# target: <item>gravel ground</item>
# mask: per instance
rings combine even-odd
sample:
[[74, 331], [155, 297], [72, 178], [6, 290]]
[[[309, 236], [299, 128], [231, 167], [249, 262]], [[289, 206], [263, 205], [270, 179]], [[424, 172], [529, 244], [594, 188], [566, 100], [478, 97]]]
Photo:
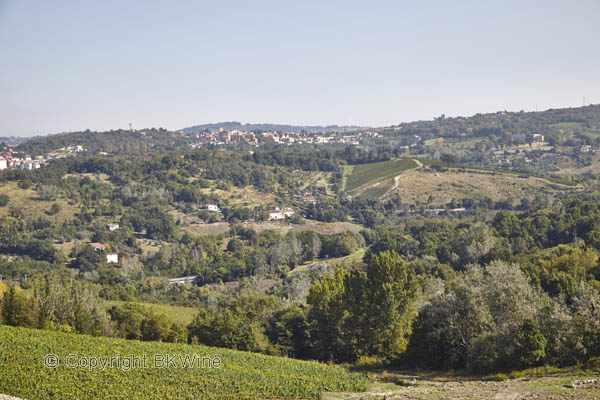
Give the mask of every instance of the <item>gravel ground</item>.
[[443, 382], [432, 380], [423, 380], [417, 379], [413, 381], [407, 380], [409, 385], [404, 387], [388, 383], [380, 382], [373, 384], [365, 393], [324, 393], [324, 400], [462, 400], [466, 399], [473, 400], [594, 400], [600, 399], [600, 380], [597, 374], [586, 376], [553, 376], [515, 379], [501, 382], [471, 381], [449, 381]]

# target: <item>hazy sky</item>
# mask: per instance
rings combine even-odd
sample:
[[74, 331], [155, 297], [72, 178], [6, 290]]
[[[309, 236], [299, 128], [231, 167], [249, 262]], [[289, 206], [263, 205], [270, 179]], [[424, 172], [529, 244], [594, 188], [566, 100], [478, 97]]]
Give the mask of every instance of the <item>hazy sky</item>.
[[130, 121], [135, 128], [156, 127], [175, 129], [201, 123], [224, 121], [293, 123], [298, 124], [342, 124], [385, 125], [417, 119], [430, 119], [443, 113], [454, 116], [501, 110], [531, 110], [581, 105], [584, 95], [587, 103], [600, 103], [600, 1], [494, 1], [307, 1], [248, 1], [184, 1], [0, 0], [0, 136], [25, 136], [86, 129], [98, 130], [126, 128]]

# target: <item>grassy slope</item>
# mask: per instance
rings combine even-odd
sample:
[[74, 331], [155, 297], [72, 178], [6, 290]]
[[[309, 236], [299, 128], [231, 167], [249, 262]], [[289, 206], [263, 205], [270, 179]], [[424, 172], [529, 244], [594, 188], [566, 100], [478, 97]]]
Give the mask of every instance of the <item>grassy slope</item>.
[[407, 204], [429, 204], [429, 207], [445, 206], [451, 200], [467, 198], [475, 199], [488, 197], [496, 201], [510, 198], [518, 200], [522, 198], [532, 199], [538, 194], [546, 194], [551, 197], [558, 197], [566, 191], [578, 190], [578, 188], [556, 185], [544, 180], [533, 177], [524, 178], [509, 174], [484, 174], [473, 171], [461, 172], [457, 171], [439, 172], [410, 171], [401, 175], [397, 182], [397, 186], [385, 194], [384, 199], [399, 195], [403, 202]]
[[[321, 391], [359, 391], [365, 389], [367, 381], [363, 375], [353, 374], [342, 368], [316, 363], [208, 347], [150, 342], [140, 342], [10, 327], [0, 325], [0, 393], [17, 396], [30, 400], [53, 399], [111, 399], [115, 400], [126, 399], [259, 399], [320, 398]], [[75, 354], [81, 357], [112, 357], [120, 354], [122, 359], [133, 354], [140, 358], [145, 354], [149, 359], [147, 368], [138, 368], [127, 371], [117, 368], [102, 370], [95, 369], [69, 368], [64, 364], [68, 354]], [[203, 357], [220, 357], [222, 364], [221, 368], [180, 368], [153, 368], [154, 354], [197, 354]], [[55, 369], [44, 367], [45, 354], [57, 354], [61, 364]]]
[[171, 322], [186, 325], [192, 322], [198, 310], [192, 307], [176, 306], [165, 304], [138, 302], [112, 301], [107, 301], [107, 309], [114, 305], [122, 305], [132, 303], [148, 309], [157, 314], [166, 316]]
[[[16, 182], [7, 182], [0, 185], [0, 194], [7, 194], [9, 197], [9, 204], [4, 207], [0, 207], [0, 215], [8, 215], [10, 208], [15, 207], [22, 210], [26, 216], [42, 216], [58, 222], [62, 222], [68, 219], [72, 219], [74, 215], [80, 211], [79, 206], [70, 205], [66, 196], [61, 196], [54, 200], [50, 201], [44, 200], [40, 200], [38, 194], [33, 188], [27, 189], [20, 188]], [[53, 203], [57, 203], [61, 206], [61, 210], [56, 216], [48, 216], [44, 213], [50, 210]]]

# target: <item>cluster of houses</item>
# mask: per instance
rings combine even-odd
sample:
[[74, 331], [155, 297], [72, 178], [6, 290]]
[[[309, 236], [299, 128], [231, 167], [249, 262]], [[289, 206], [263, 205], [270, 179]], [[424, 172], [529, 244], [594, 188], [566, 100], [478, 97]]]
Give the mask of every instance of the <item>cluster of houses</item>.
[[[107, 264], [108, 263], [112, 263], [117, 264], [119, 261], [118, 253], [110, 252], [105, 254]], [[106, 245], [98, 242], [92, 242], [88, 244], [94, 251], [103, 252], [106, 250]], [[120, 229], [120, 223], [107, 223], [105, 228], [109, 231], [114, 231]]]
[[55, 151], [50, 152], [44, 155], [33, 157], [29, 155], [10, 149], [0, 154], [0, 170], [11, 169], [18, 169], [31, 170], [40, 168], [46, 165], [50, 160], [62, 158], [74, 155], [76, 153], [87, 151], [82, 145], [76, 145], [74, 146], [67, 146]]
[[345, 134], [327, 135], [314, 133], [284, 132], [275, 131], [263, 132], [257, 132], [233, 130], [229, 131], [221, 128], [219, 131], [208, 131], [196, 133], [195, 137], [199, 141], [191, 146], [197, 148], [207, 145], [224, 145], [234, 143], [242, 143], [253, 146], [258, 147], [265, 143], [277, 143], [290, 145], [296, 143], [322, 144], [323, 143], [337, 143], [355, 145], [360, 145], [363, 139], [379, 137], [380, 133], [373, 131], [364, 131]]
[[[275, 207], [275, 208], [267, 211], [267, 219], [271, 221], [274, 220], [282, 220], [295, 214], [294, 210], [290, 208], [286, 208], [282, 209]], [[218, 205], [212, 204], [205, 204], [200, 207], [201, 210], [220, 213], [221, 211]], [[310, 196], [304, 196], [302, 201], [313, 202], [314, 204], [314, 197]]]
[[[116, 253], [106, 253], [105, 255], [107, 264], [108, 263], [118, 263], [118, 254]], [[105, 251], [106, 247], [104, 244], [96, 242], [93, 242], [89, 243], [89, 246], [96, 251]]]
[[46, 161], [43, 157], [35, 157], [33, 160], [32, 157], [28, 155], [19, 156], [9, 151], [10, 152], [3, 153], [0, 157], [0, 170], [11, 169], [23, 169], [30, 170], [39, 168], [44, 165], [45, 165]]

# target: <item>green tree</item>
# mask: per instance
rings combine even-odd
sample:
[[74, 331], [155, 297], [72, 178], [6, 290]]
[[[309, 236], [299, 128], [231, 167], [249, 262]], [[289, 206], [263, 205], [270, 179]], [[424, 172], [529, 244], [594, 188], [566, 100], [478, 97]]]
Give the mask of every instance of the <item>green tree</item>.
[[417, 289], [417, 282], [414, 273], [396, 252], [383, 252], [372, 257], [364, 271], [358, 269], [348, 272], [340, 268], [332, 275], [327, 275], [312, 287], [307, 302], [313, 307], [320, 346], [325, 355], [341, 361], [353, 361], [362, 356], [373, 356], [388, 360], [396, 359], [406, 348], [411, 329], [411, 323], [416, 314], [414, 306]]
[[516, 366], [523, 369], [524, 368], [540, 365], [544, 361], [545, 355], [545, 349], [547, 341], [543, 334], [541, 332], [536, 321], [534, 320], [528, 319], [523, 322], [520, 328], [515, 339], [515, 348], [514, 353]]
[[417, 283], [414, 273], [396, 252], [384, 252], [372, 257], [364, 272], [356, 270], [346, 277], [344, 284], [345, 289], [344, 304], [349, 316], [345, 322], [345, 332], [352, 345], [356, 357], [365, 356], [375, 356], [390, 360], [396, 358], [405, 351], [411, 331], [411, 323], [416, 314], [414, 306], [417, 290]]
[[34, 327], [36, 318], [35, 313], [35, 309], [33, 301], [17, 286], [13, 286], [5, 294], [2, 303], [2, 322], [7, 325], [17, 326]]

